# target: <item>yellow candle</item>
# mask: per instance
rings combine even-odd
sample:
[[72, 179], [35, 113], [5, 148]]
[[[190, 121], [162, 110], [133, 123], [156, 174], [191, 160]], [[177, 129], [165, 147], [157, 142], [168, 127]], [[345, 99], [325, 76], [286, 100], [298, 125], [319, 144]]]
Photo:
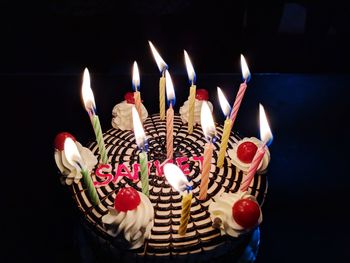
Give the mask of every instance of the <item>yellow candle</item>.
[[188, 125], [188, 133], [192, 135], [194, 123], [194, 116], [195, 102], [196, 90], [196, 86], [192, 84], [190, 88], [189, 103], [189, 108]]
[[184, 235], [186, 234], [188, 222], [190, 217], [190, 213], [192, 197], [192, 192], [191, 192], [187, 194], [183, 194], [182, 199], [182, 208], [181, 213], [180, 224], [178, 232], [179, 235]]
[[221, 140], [220, 149], [218, 158], [217, 163], [217, 167], [221, 168], [223, 166], [224, 162], [225, 155], [227, 146], [231, 131], [232, 124], [232, 120], [229, 118], [225, 119], [224, 128]]
[[159, 104], [160, 116], [160, 120], [165, 120], [165, 90], [166, 80], [164, 76], [165, 75], [162, 75], [159, 81]]
[[135, 105], [137, 111], [140, 119], [142, 122], [142, 115], [141, 102], [141, 98], [140, 93], [139, 91], [135, 91], [134, 93], [134, 97]]
[[133, 70], [132, 83], [134, 91], [134, 98], [135, 106], [139, 116], [140, 120], [142, 121], [142, 117], [141, 100], [141, 96], [139, 91], [140, 83], [140, 77], [139, 70], [137, 64], [137, 62], [135, 61], [133, 66]]
[[199, 200], [205, 200], [207, 196], [207, 193], [209, 181], [209, 174], [211, 166], [211, 160], [213, 152], [214, 147], [212, 143], [206, 143], [204, 152], [203, 165], [202, 170], [200, 187]]
[[167, 125], [166, 128], [167, 133], [166, 135], [167, 153], [167, 157], [168, 159], [172, 159], [173, 157], [173, 127], [174, 111], [171, 103], [170, 106], [167, 111], [166, 124]]
[[194, 114], [195, 104], [196, 88], [195, 84], [196, 76], [192, 63], [190, 59], [186, 50], [184, 50], [184, 54], [186, 67], [188, 75], [189, 80], [191, 83], [189, 99], [189, 106], [188, 125], [188, 133], [192, 135], [194, 123]]
[[168, 182], [174, 189], [182, 194], [182, 208], [181, 212], [180, 225], [178, 231], [178, 235], [185, 235], [187, 228], [188, 223], [190, 216], [191, 203], [192, 199], [192, 193], [191, 188], [187, 179], [180, 168], [174, 164], [168, 163], [164, 165], [164, 175]]

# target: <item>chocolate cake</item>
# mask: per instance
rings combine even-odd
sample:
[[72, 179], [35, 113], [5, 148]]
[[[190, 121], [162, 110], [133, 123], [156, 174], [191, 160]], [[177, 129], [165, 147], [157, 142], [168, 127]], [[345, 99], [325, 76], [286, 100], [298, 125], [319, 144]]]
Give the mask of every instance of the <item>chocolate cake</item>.
[[[141, 262], [176, 261], [196, 262], [217, 259], [234, 262], [245, 256], [247, 252], [246, 248], [250, 245], [250, 250], [257, 247], [258, 225], [234, 238], [230, 235], [226, 235], [216, 226], [208, 207], [224, 193], [237, 193], [243, 178], [243, 171], [233, 165], [230, 156], [226, 154], [223, 167], [219, 169], [216, 165], [223, 128], [217, 124], [217, 138], [214, 142], [214, 152], [212, 157], [207, 196], [205, 200], [198, 200], [201, 172], [201, 159], [206, 141], [200, 125], [196, 124], [192, 134], [188, 134], [188, 129], [177, 113], [174, 117], [174, 157], [172, 161], [186, 171], [193, 195], [188, 226], [185, 235], [181, 236], [177, 233], [181, 214], [181, 195], [171, 187], [162, 173], [162, 168], [166, 159], [166, 121], [161, 121], [158, 113], [147, 117], [143, 125], [148, 140], [149, 180], [149, 200], [153, 206], [154, 212], [150, 234], [141, 245], [133, 249], [123, 234], [112, 235], [103, 219], [114, 205], [118, 192], [125, 187], [130, 187], [142, 193], [137, 167], [139, 150], [136, 144], [133, 131], [112, 128], [103, 134], [105, 144], [108, 157], [108, 165], [103, 166], [95, 164], [91, 173], [100, 201], [99, 205], [93, 205], [82, 181], [70, 184], [72, 195], [81, 213], [85, 228], [95, 244], [107, 260], [117, 259], [122, 262], [128, 260], [137, 260]], [[267, 182], [266, 173], [256, 173], [254, 178], [249, 187], [248, 192], [262, 206], [267, 190]], [[231, 151], [241, 138], [232, 131], [229, 139], [227, 151]], [[92, 142], [88, 147], [99, 160], [99, 150], [96, 142]]]

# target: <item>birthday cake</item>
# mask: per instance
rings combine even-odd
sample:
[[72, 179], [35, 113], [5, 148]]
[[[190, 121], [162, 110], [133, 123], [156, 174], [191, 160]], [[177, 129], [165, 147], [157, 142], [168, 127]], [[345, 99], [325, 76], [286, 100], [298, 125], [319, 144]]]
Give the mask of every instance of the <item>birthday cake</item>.
[[[228, 142], [227, 152], [222, 169], [216, 166], [223, 128], [217, 124], [216, 130], [218, 139], [213, 143], [214, 149], [210, 164], [209, 180], [207, 194], [204, 200], [199, 200], [199, 192], [204, 148], [206, 140], [200, 125], [196, 124], [191, 135], [183, 115], [175, 114], [173, 124], [173, 160], [168, 160], [166, 154], [166, 120], [160, 120], [159, 113], [146, 117], [143, 126], [148, 142], [148, 152], [149, 196], [142, 193], [142, 183], [140, 178], [139, 152], [133, 130], [123, 130], [116, 126], [103, 134], [108, 161], [105, 165], [97, 162], [101, 158], [97, 142], [92, 142], [88, 147], [84, 147], [71, 135], [64, 133], [57, 135], [55, 143], [55, 158], [62, 175], [62, 182], [68, 186], [85, 222], [85, 227], [108, 258], [117, 258], [123, 261], [128, 259], [165, 260], [181, 261], [186, 260], [205, 261], [211, 259], [230, 259], [230, 263], [243, 257], [254, 258], [257, 249], [259, 230], [258, 226], [262, 219], [260, 207], [264, 201], [267, 190], [266, 170], [269, 160], [269, 153], [266, 154], [247, 191], [240, 191], [240, 186], [257, 147], [261, 142], [255, 138], [240, 138], [236, 133], [231, 132]], [[182, 197], [166, 180], [163, 169], [166, 163], [174, 163], [180, 168], [189, 181], [193, 196], [190, 207], [190, 214], [185, 235], [178, 235], [182, 206]], [[64, 152], [64, 142], [66, 138], [72, 138], [94, 183], [99, 200], [97, 204], [93, 202], [79, 170], [68, 162]], [[238, 214], [247, 207], [250, 213]], [[130, 109], [129, 119], [123, 122], [132, 122]], [[199, 107], [200, 99], [195, 106]]]

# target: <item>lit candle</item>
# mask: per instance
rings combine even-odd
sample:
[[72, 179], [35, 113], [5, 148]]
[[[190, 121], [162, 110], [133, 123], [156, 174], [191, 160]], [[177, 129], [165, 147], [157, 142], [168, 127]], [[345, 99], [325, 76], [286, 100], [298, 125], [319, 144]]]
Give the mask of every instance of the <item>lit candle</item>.
[[247, 64], [245, 59], [243, 55], [241, 55], [241, 66], [242, 74], [244, 81], [240, 86], [239, 90], [237, 94], [230, 117], [232, 121], [232, 123], [231, 125], [233, 126], [235, 121], [242, 101], [247, 87], [247, 83], [250, 79], [250, 72]]
[[191, 203], [192, 199], [192, 194], [191, 187], [188, 186], [189, 183], [187, 179], [180, 168], [174, 164], [169, 163], [164, 165], [164, 174], [166, 178], [169, 183], [174, 189], [182, 194], [182, 208], [181, 213], [180, 224], [178, 232], [179, 235], [186, 235], [187, 227], [190, 216]]
[[148, 168], [147, 147], [147, 143], [146, 136], [142, 127], [142, 124], [135, 106], [133, 106], [132, 109], [133, 124], [136, 143], [140, 149], [141, 151], [139, 155], [139, 161], [141, 173], [141, 177], [142, 191], [146, 196], [149, 196], [149, 179]]
[[214, 148], [213, 143], [213, 139], [215, 138], [216, 134], [215, 126], [214, 122], [208, 103], [205, 101], [203, 101], [201, 109], [201, 124], [203, 132], [205, 137], [208, 141], [205, 145], [203, 160], [203, 164], [202, 168], [200, 188], [199, 199], [201, 200], [205, 200], [207, 195], [207, 191], [209, 182], [209, 174], [211, 166], [211, 160]]
[[175, 104], [175, 100], [176, 102], [175, 96], [174, 87], [169, 73], [167, 69], [165, 74], [166, 78], [166, 87], [167, 99], [169, 107], [167, 111], [166, 118], [166, 131], [167, 129], [166, 138], [167, 152], [167, 156], [168, 160], [173, 158], [173, 128], [174, 112], [173, 107]]
[[161, 75], [159, 83], [159, 100], [160, 118], [161, 120], [165, 120], [165, 88], [166, 84], [165, 71], [166, 71], [168, 67], [156, 49], [153, 45], [151, 41], [149, 41], [149, 44], [153, 55], [156, 62]]
[[270, 127], [267, 120], [264, 108], [261, 104], [259, 104], [259, 108], [260, 130], [260, 137], [263, 142], [263, 143], [258, 149], [253, 159], [246, 176], [245, 174], [242, 182], [240, 188], [241, 191], [247, 191], [248, 188], [250, 184], [253, 179], [256, 172], [263, 158], [266, 151], [266, 147], [271, 144], [273, 137]]
[[193, 132], [194, 120], [195, 99], [196, 95], [196, 87], [195, 83], [196, 79], [196, 75], [192, 64], [190, 59], [186, 51], [184, 49], [184, 52], [186, 67], [189, 80], [191, 84], [190, 88], [189, 101], [189, 106], [188, 125], [188, 133], [190, 134]]
[[82, 95], [85, 108], [89, 115], [95, 134], [99, 150], [100, 156], [100, 160], [103, 164], [107, 164], [108, 160], [104, 142], [103, 137], [102, 131], [98, 115], [96, 113], [96, 109], [94, 97], [91, 87], [90, 81], [90, 77], [89, 72], [87, 68], [85, 68], [83, 78], [82, 91]]
[[217, 88], [220, 105], [223, 112], [226, 117], [226, 119], [224, 123], [224, 129], [222, 134], [220, 148], [217, 163], [217, 167], [221, 168], [223, 166], [226, 150], [228, 143], [232, 126], [232, 121], [229, 117], [231, 109], [231, 108], [225, 96], [219, 87]]
[[78, 170], [82, 174], [85, 187], [87, 187], [88, 193], [89, 197], [90, 195], [91, 200], [94, 205], [98, 205], [100, 202], [97, 192], [95, 188], [91, 177], [82, 159], [75, 143], [71, 138], [67, 137], [64, 142], [64, 151], [67, 161]]
[[137, 64], [137, 62], [135, 61], [133, 66], [133, 70], [132, 85], [134, 92], [134, 96], [135, 106], [139, 115], [140, 119], [142, 120], [141, 100], [141, 96], [139, 91], [140, 85], [140, 79], [139, 70]]

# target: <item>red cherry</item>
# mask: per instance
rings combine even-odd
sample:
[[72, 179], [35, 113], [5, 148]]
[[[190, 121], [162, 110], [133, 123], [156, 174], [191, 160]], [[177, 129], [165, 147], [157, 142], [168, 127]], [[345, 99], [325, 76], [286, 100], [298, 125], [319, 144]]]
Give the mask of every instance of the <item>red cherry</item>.
[[251, 163], [255, 155], [258, 148], [255, 144], [249, 141], [248, 141], [240, 144], [237, 150], [237, 156], [239, 159], [241, 161], [245, 163]]
[[74, 141], [76, 141], [75, 137], [69, 133], [67, 132], [62, 132], [58, 134], [57, 134], [54, 140], [54, 147], [60, 151], [62, 151], [64, 148], [64, 143], [66, 138], [70, 138]]
[[134, 210], [140, 203], [140, 196], [139, 194], [134, 188], [130, 187], [125, 187], [120, 189], [116, 196], [114, 206], [117, 211], [121, 212], [125, 212], [129, 210]]
[[208, 91], [204, 89], [197, 89], [196, 92], [196, 99], [199, 100], [206, 100], [207, 102], [208, 98], [209, 100]]
[[132, 92], [127, 92], [124, 96], [124, 98], [127, 102], [129, 104], [135, 104], [134, 95], [134, 93]]
[[236, 202], [235, 203], [232, 208], [232, 214], [234, 219], [237, 223], [243, 227], [248, 229], [252, 228], [258, 224], [258, 222], [260, 215], [260, 210], [259, 205], [255, 201], [248, 199], [241, 199]]

